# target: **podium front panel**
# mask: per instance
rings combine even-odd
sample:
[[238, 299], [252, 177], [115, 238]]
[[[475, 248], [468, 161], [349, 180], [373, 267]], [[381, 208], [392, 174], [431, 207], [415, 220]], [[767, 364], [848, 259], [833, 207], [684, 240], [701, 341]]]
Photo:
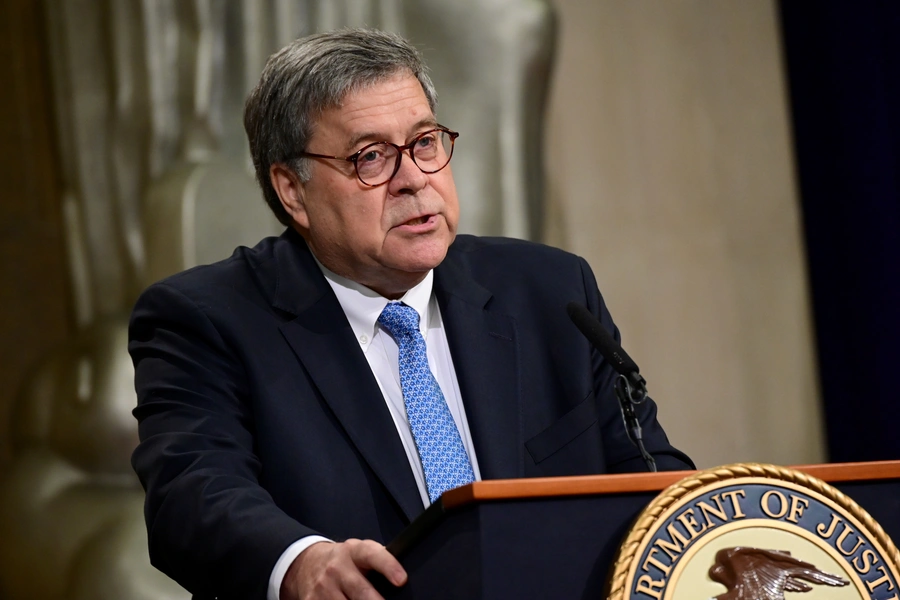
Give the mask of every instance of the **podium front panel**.
[[[410, 576], [408, 584], [399, 590], [382, 584], [377, 587], [387, 599], [482, 599], [486, 600], [531, 599], [599, 599], [603, 597], [606, 579], [620, 544], [638, 515], [656, 496], [655, 492], [584, 496], [546, 497], [473, 503], [439, 516], [399, 557]], [[832, 484], [852, 498], [876, 519], [894, 540], [900, 539], [900, 479]]]

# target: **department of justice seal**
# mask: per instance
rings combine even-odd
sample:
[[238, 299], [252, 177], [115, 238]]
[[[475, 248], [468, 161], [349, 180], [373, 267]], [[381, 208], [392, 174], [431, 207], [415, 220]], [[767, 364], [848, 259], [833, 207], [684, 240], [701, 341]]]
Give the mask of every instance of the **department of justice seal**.
[[619, 550], [609, 583], [608, 600], [790, 600], [791, 594], [804, 593], [804, 600], [898, 600], [900, 596], [898, 568], [900, 553], [881, 527], [850, 498], [822, 481], [798, 471], [772, 465], [742, 463], [701, 471], [667, 488], [641, 513]]

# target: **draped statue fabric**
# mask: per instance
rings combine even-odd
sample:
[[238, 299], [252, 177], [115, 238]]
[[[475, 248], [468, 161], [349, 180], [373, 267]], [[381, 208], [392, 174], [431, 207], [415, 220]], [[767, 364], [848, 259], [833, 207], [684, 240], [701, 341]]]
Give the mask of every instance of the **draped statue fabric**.
[[137, 440], [131, 366], [125, 349], [127, 315], [138, 292], [150, 282], [182, 269], [226, 257], [237, 244], [249, 245], [280, 230], [253, 179], [241, 118], [244, 100], [270, 54], [299, 35], [346, 26], [368, 26], [401, 32], [423, 51], [441, 96], [437, 114], [441, 122], [461, 132], [453, 165], [462, 207], [461, 231], [536, 238], [543, 209], [542, 120], [554, 47], [555, 21], [547, 0], [108, 0], [45, 0], [51, 54], [66, 233], [78, 337], [37, 365], [14, 406], [13, 462], [0, 484], [0, 593], [4, 598], [185, 599], [188, 594], [149, 565], [141, 509], [143, 494], [128, 462]]
[[[62, 158], [67, 224], [79, 323], [126, 309], [139, 289], [173, 270], [223, 257], [238, 243], [248, 244], [279, 229], [250, 183], [214, 194], [187, 177], [201, 165], [216, 165], [216, 173], [231, 171], [249, 180], [251, 172], [241, 116], [244, 98], [256, 81], [269, 54], [298, 36], [346, 25], [364, 25], [400, 31], [423, 51], [439, 91], [438, 119], [461, 133], [454, 168], [462, 205], [461, 230], [468, 233], [535, 238], [540, 230], [543, 189], [541, 151], [542, 122], [554, 45], [555, 21], [548, 2], [535, 0], [338, 0], [106, 0], [47, 0]], [[159, 229], [186, 218], [181, 212], [192, 207], [201, 222], [185, 222], [176, 247], [155, 240]], [[207, 209], [226, 203], [229, 211]], [[212, 235], [224, 229], [232, 236]]]

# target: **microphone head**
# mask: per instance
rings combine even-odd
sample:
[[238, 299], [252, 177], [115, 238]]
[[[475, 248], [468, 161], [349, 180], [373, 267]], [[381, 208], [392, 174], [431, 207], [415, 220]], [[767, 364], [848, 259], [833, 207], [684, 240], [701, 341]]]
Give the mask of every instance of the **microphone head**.
[[587, 308], [574, 302], [570, 302], [566, 309], [570, 318], [576, 326], [588, 340], [614, 368], [619, 374], [626, 375], [639, 372], [639, 368], [612, 335]]

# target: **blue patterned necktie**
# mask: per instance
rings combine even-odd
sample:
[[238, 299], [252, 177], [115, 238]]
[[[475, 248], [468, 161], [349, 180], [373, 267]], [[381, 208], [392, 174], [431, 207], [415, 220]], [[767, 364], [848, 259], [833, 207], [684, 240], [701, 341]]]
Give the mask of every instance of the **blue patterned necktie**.
[[379, 317], [378, 323], [389, 332], [398, 344], [400, 381], [409, 422], [424, 471], [427, 489], [431, 502], [435, 502], [444, 491], [467, 484], [474, 481], [474, 473], [454, 420], [439, 386], [428, 365], [425, 342], [419, 330], [419, 316], [416, 310], [402, 303], [388, 303]]

